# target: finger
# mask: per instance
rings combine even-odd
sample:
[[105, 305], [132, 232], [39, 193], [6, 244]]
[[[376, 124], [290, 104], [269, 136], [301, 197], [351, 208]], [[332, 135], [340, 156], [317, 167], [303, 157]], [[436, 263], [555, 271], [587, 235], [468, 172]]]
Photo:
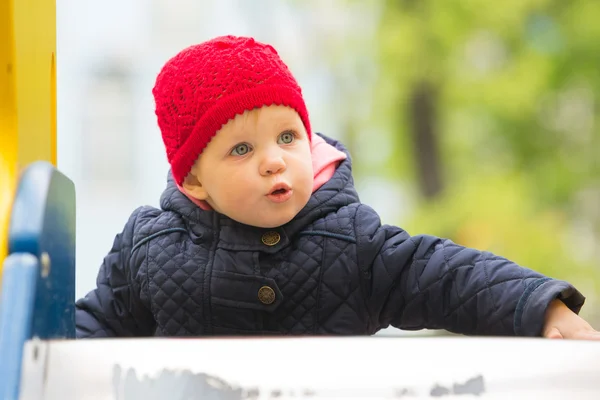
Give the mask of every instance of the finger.
[[600, 340], [600, 332], [596, 331], [578, 331], [574, 338], [580, 340]]
[[563, 339], [563, 336], [557, 328], [553, 327], [552, 328], [545, 332], [544, 337], [551, 339]]

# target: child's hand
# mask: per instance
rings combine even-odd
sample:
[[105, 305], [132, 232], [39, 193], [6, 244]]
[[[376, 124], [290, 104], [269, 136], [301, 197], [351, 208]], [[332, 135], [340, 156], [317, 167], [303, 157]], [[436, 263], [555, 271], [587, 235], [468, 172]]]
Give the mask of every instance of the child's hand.
[[593, 329], [591, 325], [582, 318], [570, 310], [562, 301], [557, 299], [550, 304], [546, 312], [543, 331], [543, 336], [547, 338], [560, 339], [600, 340], [600, 332]]

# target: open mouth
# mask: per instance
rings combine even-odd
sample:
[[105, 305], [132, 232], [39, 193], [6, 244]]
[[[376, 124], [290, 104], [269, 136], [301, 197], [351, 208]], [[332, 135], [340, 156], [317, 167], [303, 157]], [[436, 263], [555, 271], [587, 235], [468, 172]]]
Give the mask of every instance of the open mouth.
[[286, 201], [291, 198], [292, 190], [287, 184], [281, 183], [274, 186], [270, 191], [267, 196], [270, 200], [276, 203], [281, 203]]
[[285, 183], [278, 183], [272, 187], [269, 193], [269, 195], [279, 195], [284, 194], [287, 192], [291, 190], [290, 186]]

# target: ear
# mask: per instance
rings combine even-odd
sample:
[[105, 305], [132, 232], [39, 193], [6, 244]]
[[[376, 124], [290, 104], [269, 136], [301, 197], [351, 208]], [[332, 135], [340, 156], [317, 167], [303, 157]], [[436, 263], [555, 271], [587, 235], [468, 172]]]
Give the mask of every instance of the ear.
[[208, 194], [204, 187], [198, 179], [193, 168], [188, 174], [184, 180], [182, 186], [188, 195], [192, 196], [198, 200], [205, 200], [208, 198]]

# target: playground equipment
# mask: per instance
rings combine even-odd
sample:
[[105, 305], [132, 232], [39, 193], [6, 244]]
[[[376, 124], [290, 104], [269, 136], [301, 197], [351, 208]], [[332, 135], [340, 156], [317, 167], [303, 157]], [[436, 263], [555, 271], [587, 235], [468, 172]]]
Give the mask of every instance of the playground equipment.
[[10, 205], [19, 173], [26, 166], [35, 161], [46, 161], [56, 166], [56, 15], [55, 0], [2, 0], [0, 4], [0, 277], [1, 275], [1, 262], [7, 253], [7, 228]]
[[119, 339], [67, 341], [31, 341], [27, 343], [24, 360], [22, 399], [100, 400], [109, 399], [121, 400], [256, 399], [484, 399], [583, 399], [599, 399], [600, 387], [598, 381], [600, 346], [590, 342], [556, 341], [538, 339], [406, 338], [372, 338], [183, 339]]
[[[23, 342], [34, 336], [44, 338], [73, 336], [74, 257], [74, 190], [69, 180], [53, 168], [56, 162], [56, 17], [54, 0], [6, 0], [0, 2], [0, 283], [0, 399], [12, 399], [17, 397]], [[18, 190], [17, 180], [22, 175]]]
[[600, 399], [600, 343], [512, 338], [346, 338], [192, 339], [130, 339], [74, 340], [75, 228], [75, 189], [73, 183], [56, 168], [55, 4], [53, 0], [7, 0], [0, 2], [0, 267], [1, 280], [0, 297], [0, 400], [171, 399], [315, 399], [330, 398], [353, 399], [372, 398], [513, 399]]
[[12, 208], [9, 231], [8, 256], [5, 260], [0, 301], [0, 395], [2, 399], [14, 399], [18, 397], [23, 345], [31, 339], [75, 338], [74, 302], [75, 290], [75, 195], [73, 183], [47, 162], [36, 162], [27, 167], [20, 180]]

